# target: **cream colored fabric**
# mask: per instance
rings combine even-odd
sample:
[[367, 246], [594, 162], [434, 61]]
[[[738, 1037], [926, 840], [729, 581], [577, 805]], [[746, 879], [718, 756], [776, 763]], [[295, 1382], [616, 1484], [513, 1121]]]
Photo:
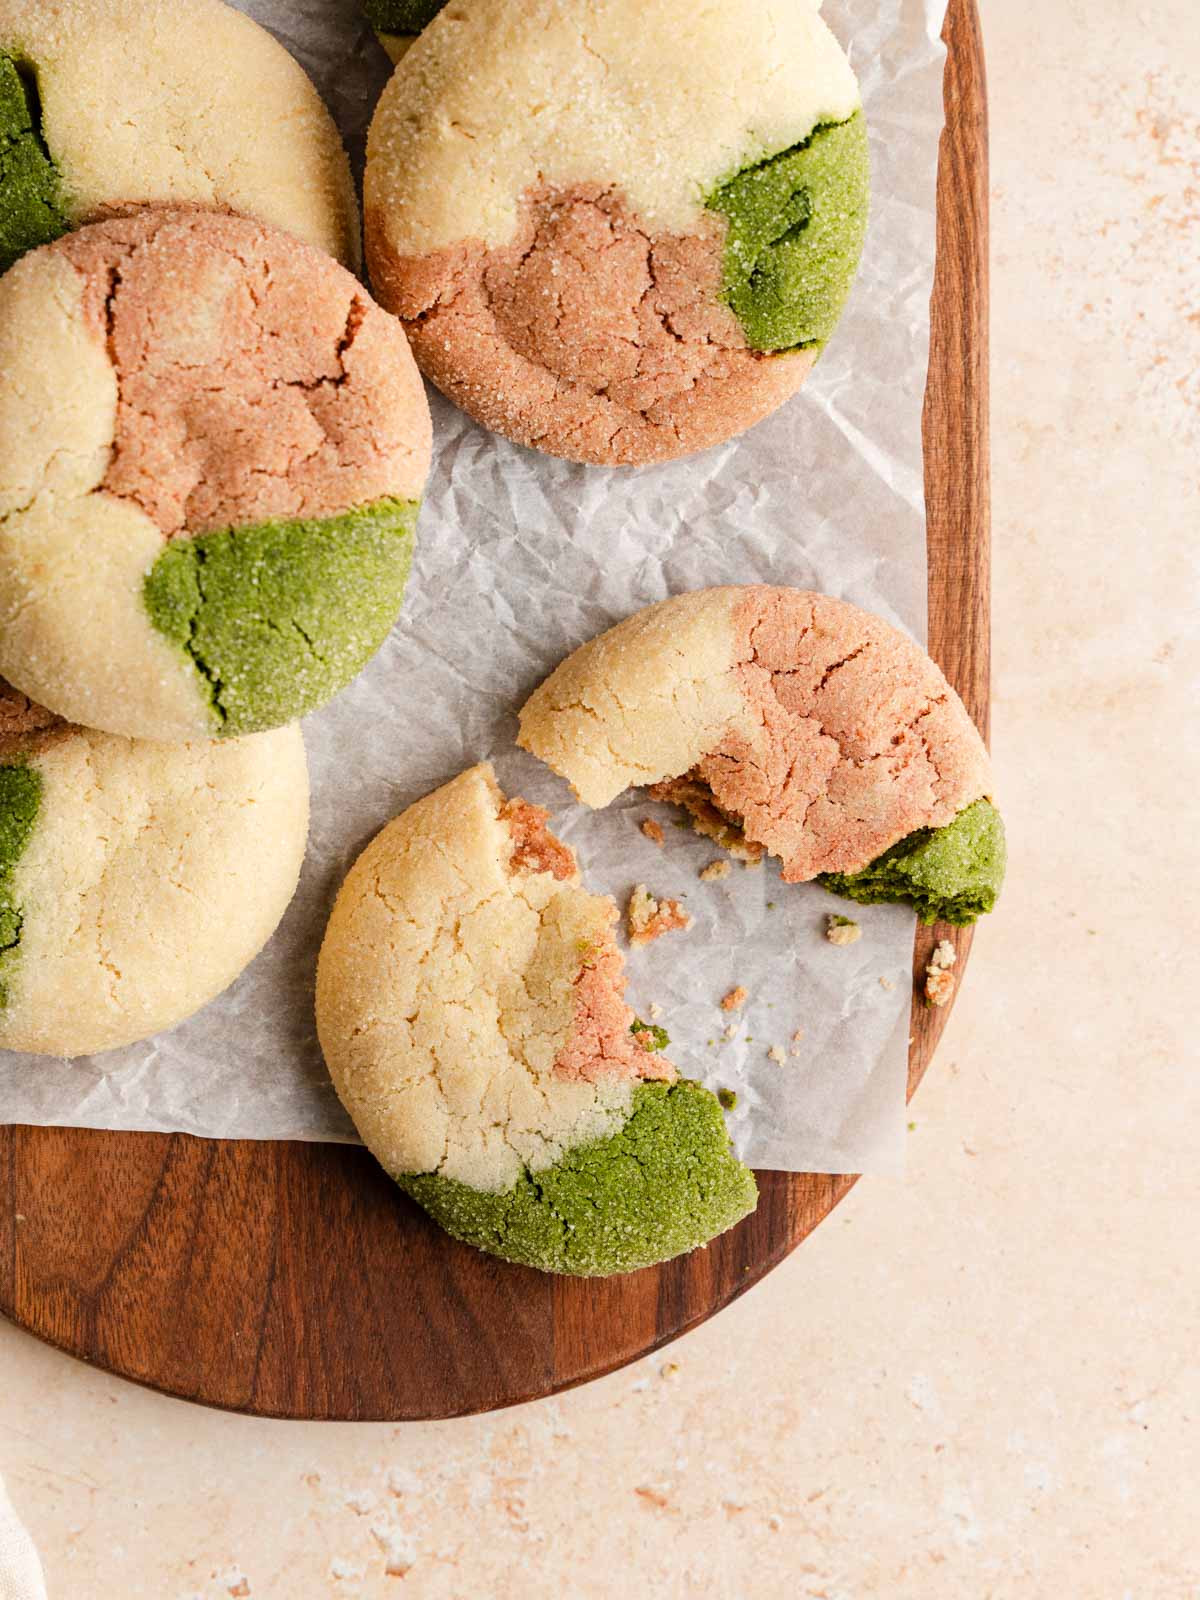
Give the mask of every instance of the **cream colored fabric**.
[[356, 267], [360, 258], [358, 215], [348, 160], [333, 122], [302, 68], [263, 28], [218, 0], [0, 0], [0, 48], [27, 60], [36, 72], [46, 143], [64, 179], [73, 221], [88, 221], [105, 207], [151, 202], [216, 204], [282, 227]]
[[212, 716], [197, 675], [185, 656], [153, 628], [141, 597], [145, 575], [163, 548], [161, 532], [137, 506], [92, 492], [104, 477], [113, 438], [117, 396], [116, 378], [104, 348], [82, 320], [82, 278], [63, 257], [36, 254], [23, 258], [0, 281], [0, 675], [73, 722], [103, 727], [110, 707], [120, 705], [124, 729], [141, 737], [172, 740], [205, 737], [212, 731]]
[[302, 738], [295, 726], [224, 743], [165, 745], [123, 739], [79, 728], [35, 738], [28, 764], [42, 775], [42, 798], [31, 837], [14, 870], [11, 893], [23, 916], [19, 952], [0, 1017], [0, 1047], [64, 1056], [95, 1053], [144, 1038], [177, 1024], [226, 988], [268, 940], [295, 891], [307, 837], [308, 781]]
[[614, 1132], [627, 1117], [634, 1087], [627, 1081], [593, 1085], [552, 1075], [552, 1067], [571, 1029], [581, 952], [609, 928], [613, 903], [544, 872], [510, 874], [511, 839], [499, 813], [504, 802], [488, 765], [475, 767], [412, 806], [385, 828], [356, 862], [338, 896], [321, 951], [316, 984], [319, 1038], [336, 1088], [369, 1148], [392, 1175], [435, 1171], [485, 1191], [508, 1189], [527, 1163], [534, 1171], [549, 1167], [571, 1146]]
[[473, 238], [495, 248], [513, 239], [520, 196], [532, 185], [611, 182], [622, 189], [648, 232], [694, 233], [707, 194], [724, 176], [804, 140], [818, 123], [846, 119], [861, 105], [857, 83], [842, 50], [813, 6], [793, 0], [728, 0], [706, 8], [687, 0], [474, 0], [446, 8], [410, 47], [380, 100], [369, 137], [364, 203], [395, 255], [422, 255]]
[[721, 587], [677, 598], [647, 608], [579, 648], [539, 687], [521, 710], [518, 742], [569, 782], [580, 801], [592, 807], [606, 806], [629, 786], [644, 786], [685, 773], [716, 746], [729, 727], [752, 728], [752, 719], [733, 670], [735, 649], [734, 610], [743, 590]]

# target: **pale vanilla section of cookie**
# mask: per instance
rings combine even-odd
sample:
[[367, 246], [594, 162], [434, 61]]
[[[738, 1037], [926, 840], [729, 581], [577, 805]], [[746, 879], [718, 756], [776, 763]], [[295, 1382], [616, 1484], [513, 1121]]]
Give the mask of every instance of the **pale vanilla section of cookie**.
[[148, 211], [90, 226], [26, 255], [0, 281], [0, 671], [26, 694], [74, 722], [133, 737], [167, 740], [234, 736], [282, 725], [324, 703], [357, 673], [385, 638], [400, 610], [431, 447], [429, 408], [402, 331], [343, 267], [311, 246], [247, 219], [189, 209]]
[[388, 1172], [455, 1236], [494, 1253], [551, 1271], [591, 1274], [630, 1270], [700, 1244], [753, 1208], [753, 1181], [732, 1157], [715, 1099], [683, 1080], [662, 1053], [665, 1035], [639, 1021], [624, 1000], [625, 976], [615, 940], [616, 905], [582, 887], [573, 854], [547, 830], [545, 811], [502, 795], [489, 767], [480, 765], [416, 803], [386, 827], [356, 862], [338, 896], [322, 946], [316, 983], [319, 1037], [335, 1086], [369, 1148]]
[[993, 907], [1005, 870], [1004, 838], [986, 749], [966, 710], [940, 670], [916, 643], [880, 618], [827, 595], [770, 586], [746, 586], [686, 593], [641, 611], [577, 650], [537, 690], [521, 711], [519, 743], [569, 781], [578, 797], [591, 807], [604, 806], [634, 784], [689, 811], [698, 830], [739, 854], [745, 844], [779, 857], [785, 882], [819, 879], [836, 892], [860, 900], [907, 900], [928, 920], [969, 922]]
[[115, 1049], [171, 1028], [224, 990], [267, 942], [294, 894], [306, 846], [309, 789], [303, 742], [295, 726], [229, 743], [166, 745], [132, 741], [68, 725], [0, 683], [0, 1048], [69, 1057]]
[[404, 320], [421, 367], [454, 401], [483, 423], [526, 445], [588, 463], [638, 464], [685, 455], [741, 433], [795, 393], [833, 331], [856, 271], [866, 225], [869, 183], [866, 137], [857, 84], [845, 54], [814, 6], [787, 0], [738, 0], [707, 10], [679, 0], [481, 0], [441, 10], [407, 52], [380, 101], [370, 132], [365, 189], [366, 252], [380, 300]]
[[301, 66], [263, 28], [220, 0], [0, 0], [0, 241], [0, 271], [26, 250], [103, 215], [143, 204], [196, 203], [240, 212], [285, 229], [354, 267], [360, 254], [358, 210], [348, 160], [334, 123]]
[[493, 248], [512, 242], [522, 197], [532, 186], [616, 183], [650, 234], [692, 234], [704, 217], [706, 194], [740, 168], [801, 143], [817, 126], [845, 121], [862, 106], [858, 85], [842, 49], [814, 6], [792, 0], [729, 0], [717, 7], [699, 7], [689, 0], [530, 0], [516, 7], [507, 0], [477, 0], [440, 13], [422, 35], [385, 91], [372, 126], [365, 202], [397, 255], [425, 255], [471, 239]]

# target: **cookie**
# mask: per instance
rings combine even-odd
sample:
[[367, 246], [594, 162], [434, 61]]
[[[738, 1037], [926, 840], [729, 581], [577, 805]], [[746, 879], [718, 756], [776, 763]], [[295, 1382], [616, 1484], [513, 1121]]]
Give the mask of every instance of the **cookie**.
[[433, 19], [446, 4], [446, 0], [364, 0], [363, 8], [368, 21], [375, 30], [381, 43], [394, 63], [398, 63], [416, 37]]
[[0, 683], [0, 1048], [63, 1056], [91, 1054], [125, 1045], [172, 1027], [224, 990], [267, 942], [294, 893], [305, 849], [308, 809], [308, 780], [302, 739], [294, 726], [228, 744], [158, 744], [127, 740], [67, 724]]
[[812, 3], [794, 0], [727, 0], [718, 8], [698, 8], [689, 0], [476, 0], [441, 12], [408, 52], [380, 100], [369, 135], [364, 206], [369, 267], [379, 300], [403, 319], [421, 368], [456, 404], [493, 430], [554, 455], [599, 464], [642, 464], [682, 456], [728, 439], [769, 414], [799, 387], [834, 329], [857, 267], [865, 229], [869, 187], [865, 129], [857, 83], [843, 52]]
[[424, 391], [401, 330], [345, 269], [310, 245], [246, 219], [196, 209], [142, 212], [84, 228], [23, 257], [0, 281], [0, 671], [24, 692], [74, 722], [133, 737], [164, 739], [235, 736], [284, 724], [321, 705], [353, 678], [385, 638], [400, 609], [430, 449], [430, 421]]
[[819, 879], [834, 892], [862, 902], [909, 901], [923, 920], [967, 924], [993, 908], [1005, 873], [1004, 829], [991, 799], [992, 781], [987, 751], [965, 708], [936, 665], [912, 640], [869, 612], [828, 596], [789, 588], [747, 585], [686, 593], [643, 610], [577, 650], [537, 690], [521, 711], [519, 743], [566, 779], [584, 804], [604, 807], [632, 784], [688, 809], [698, 830], [739, 854], [767, 851], [780, 859], [787, 883]]
[[680, 1078], [665, 1056], [663, 1031], [641, 1023], [625, 1003], [622, 959], [614, 941], [615, 904], [582, 888], [572, 852], [547, 830], [545, 811], [502, 795], [487, 765], [475, 767], [412, 806], [383, 830], [354, 865], [338, 896], [320, 954], [317, 981], [317, 1028], [333, 1082], [369, 1148], [392, 1177], [452, 1235], [492, 1254], [550, 1272], [595, 1276], [630, 1271], [690, 1250], [734, 1224], [757, 1203], [753, 1175], [733, 1157], [717, 1100], [699, 1085]]
[[215, 0], [0, 0], [0, 273], [26, 251], [98, 217], [146, 203], [197, 203], [244, 213], [294, 233], [351, 266], [359, 263], [358, 211], [348, 160], [332, 120], [302, 68], [263, 28]]

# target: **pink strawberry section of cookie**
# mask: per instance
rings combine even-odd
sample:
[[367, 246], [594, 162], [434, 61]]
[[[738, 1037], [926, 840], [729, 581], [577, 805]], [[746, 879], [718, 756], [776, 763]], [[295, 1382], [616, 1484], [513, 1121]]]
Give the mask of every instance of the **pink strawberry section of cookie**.
[[607, 943], [588, 959], [575, 983], [576, 1007], [571, 1036], [555, 1059], [554, 1070], [558, 1077], [594, 1083], [608, 1078], [674, 1081], [677, 1074], [671, 1062], [645, 1048], [649, 1034], [630, 1032], [636, 1013], [624, 1002], [625, 978], [622, 958], [615, 944]]
[[496, 431], [548, 452], [602, 465], [659, 461], [698, 451], [751, 427], [799, 389], [816, 356], [810, 349], [771, 357], [750, 350], [734, 314], [720, 300], [723, 224], [715, 219], [702, 235], [649, 235], [618, 189], [579, 184], [568, 189], [541, 188], [525, 195], [520, 232], [512, 245], [490, 251], [472, 242], [424, 257], [399, 259], [389, 252], [382, 218], [367, 219], [372, 274], [383, 300], [404, 319], [418, 362], [431, 379], [462, 408]]
[[782, 862], [785, 881], [805, 881], [822, 873], [856, 871], [916, 829], [947, 825], [969, 803], [990, 791], [989, 764], [984, 746], [962, 703], [924, 651], [884, 621], [838, 600], [797, 590], [757, 587], [746, 589], [735, 610], [735, 673], [755, 719], [752, 733], [730, 732], [692, 774], [710, 787], [716, 804]]
[[[646, 1035], [630, 1031], [636, 1014], [624, 1001], [626, 982], [622, 957], [608, 929], [596, 939], [594, 947], [580, 952], [581, 967], [574, 981], [575, 1001], [570, 1034], [556, 1056], [553, 1069], [557, 1078], [594, 1083], [605, 1080], [674, 1080], [677, 1072], [670, 1062], [646, 1048]], [[509, 863], [510, 872], [549, 873], [558, 881], [569, 881], [578, 874], [574, 853], [547, 829], [548, 812], [519, 798], [507, 801], [499, 814], [507, 826], [513, 850]], [[610, 901], [610, 923], [617, 921], [617, 909]]]
[[136, 502], [168, 537], [263, 521], [332, 515], [389, 496], [419, 499], [430, 460], [430, 426], [422, 385], [410, 359], [403, 332], [340, 265], [295, 238], [238, 217], [203, 209], [144, 210], [92, 226], [49, 247], [67, 257], [85, 279], [84, 312], [109, 353], [120, 385], [116, 429], [104, 491]]

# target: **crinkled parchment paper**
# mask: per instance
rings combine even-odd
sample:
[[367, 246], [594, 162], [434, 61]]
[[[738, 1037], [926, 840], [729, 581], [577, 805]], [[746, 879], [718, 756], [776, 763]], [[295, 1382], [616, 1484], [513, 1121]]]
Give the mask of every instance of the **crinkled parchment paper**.
[[[685, 899], [695, 925], [632, 956], [629, 996], [643, 1016], [657, 1003], [682, 1071], [739, 1095], [730, 1123], [740, 1153], [757, 1167], [836, 1171], [894, 1170], [902, 1160], [913, 917], [900, 908], [850, 908], [814, 886], [784, 887], [773, 864], [703, 884], [697, 874], [718, 853], [635, 793], [605, 812], [585, 813], [548, 769], [513, 749], [517, 711], [528, 692], [576, 645], [641, 606], [682, 589], [759, 580], [823, 589], [886, 615], [924, 638], [926, 577], [920, 420], [927, 356], [945, 0], [827, 0], [824, 11], [861, 78], [872, 139], [875, 200], [864, 265], [844, 321], [799, 398], [742, 440], [674, 465], [638, 471], [588, 469], [536, 456], [489, 435], [434, 395], [436, 464], [420, 526], [418, 556], [402, 620], [362, 678], [305, 727], [315, 800], [309, 856], [298, 895], [271, 945], [226, 994], [176, 1031], [118, 1053], [66, 1063], [0, 1054], [0, 1120], [263, 1138], [346, 1139], [354, 1136], [325, 1075], [311, 1016], [315, 957], [334, 892], [354, 857], [388, 818], [468, 765], [490, 755], [505, 789], [550, 807], [558, 831], [578, 852], [588, 885], [624, 900], [634, 883]], [[243, 8], [271, 27], [314, 75], [357, 154], [388, 65], [350, 0], [245, 0]], [[859, 943], [837, 949], [823, 938], [826, 912], [851, 910], [864, 929]], [[727, 1041], [719, 999], [737, 983], [750, 992]], [[664, 822], [665, 849], [643, 838], [637, 824], [650, 814]]]

